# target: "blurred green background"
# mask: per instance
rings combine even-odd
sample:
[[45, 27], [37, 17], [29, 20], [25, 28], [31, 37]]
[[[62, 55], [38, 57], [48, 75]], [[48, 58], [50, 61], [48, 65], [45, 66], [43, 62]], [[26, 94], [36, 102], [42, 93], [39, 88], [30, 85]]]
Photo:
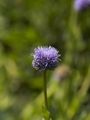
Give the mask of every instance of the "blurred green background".
[[61, 57], [61, 61], [58, 68], [54, 71], [48, 71], [47, 76], [47, 80], [49, 109], [51, 113], [53, 120], [90, 120], [90, 10], [83, 12], [79, 13], [75, 11], [73, 7], [74, 1], [72, 0], [13, 0], [0, 0], [0, 120], [41, 120], [41, 109], [43, 104], [43, 96], [42, 91], [43, 87], [42, 72], [36, 71], [32, 66], [32, 56], [29, 55], [33, 53], [34, 48], [40, 46], [53, 46], [60, 51]]

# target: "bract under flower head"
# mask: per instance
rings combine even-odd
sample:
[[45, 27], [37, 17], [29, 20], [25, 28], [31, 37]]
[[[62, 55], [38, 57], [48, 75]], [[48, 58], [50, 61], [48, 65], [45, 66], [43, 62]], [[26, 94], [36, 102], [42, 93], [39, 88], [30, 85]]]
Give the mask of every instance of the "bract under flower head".
[[34, 57], [34, 59], [32, 63], [33, 67], [37, 70], [43, 71], [48, 70], [54, 70], [57, 66], [60, 59], [59, 58], [60, 55], [59, 55], [57, 50], [53, 47], [49, 46], [50, 47], [39, 47], [34, 49], [33, 59]]
[[74, 5], [74, 7], [77, 11], [81, 11], [89, 7], [90, 5], [90, 0], [75, 0]]

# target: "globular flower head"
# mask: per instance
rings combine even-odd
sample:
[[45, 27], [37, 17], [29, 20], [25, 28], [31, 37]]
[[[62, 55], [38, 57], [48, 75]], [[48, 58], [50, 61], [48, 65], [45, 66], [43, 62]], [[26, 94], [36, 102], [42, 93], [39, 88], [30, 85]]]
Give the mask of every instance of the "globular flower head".
[[78, 11], [81, 11], [88, 8], [90, 5], [90, 0], [75, 0], [74, 4], [74, 8]]
[[33, 67], [37, 70], [43, 71], [48, 70], [54, 70], [57, 66], [60, 59], [59, 58], [60, 55], [59, 55], [57, 50], [53, 47], [49, 46], [50, 47], [39, 47], [34, 49], [34, 54], [32, 55], [34, 59], [32, 63]]

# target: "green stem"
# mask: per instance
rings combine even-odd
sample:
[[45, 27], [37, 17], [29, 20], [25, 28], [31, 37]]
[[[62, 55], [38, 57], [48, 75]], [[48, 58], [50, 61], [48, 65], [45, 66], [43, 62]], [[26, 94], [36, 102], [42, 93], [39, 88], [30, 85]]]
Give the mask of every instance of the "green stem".
[[43, 74], [44, 75], [43, 78], [44, 82], [43, 80], [44, 84], [44, 98], [45, 104], [45, 108], [48, 109], [47, 97], [47, 93], [46, 80], [46, 71], [44, 71]]

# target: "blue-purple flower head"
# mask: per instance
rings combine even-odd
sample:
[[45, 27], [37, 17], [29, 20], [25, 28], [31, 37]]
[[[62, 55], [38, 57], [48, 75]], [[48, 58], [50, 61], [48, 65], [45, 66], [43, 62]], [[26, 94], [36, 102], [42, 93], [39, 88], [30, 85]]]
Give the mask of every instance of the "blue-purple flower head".
[[74, 5], [74, 7], [77, 11], [81, 11], [87, 9], [89, 6], [90, 8], [90, 0], [75, 0]]
[[50, 47], [39, 47], [34, 49], [33, 59], [34, 57], [34, 59], [32, 63], [33, 67], [37, 70], [43, 71], [48, 70], [54, 70], [57, 66], [60, 59], [59, 60], [60, 55], [58, 51], [53, 47], [49, 46]]

